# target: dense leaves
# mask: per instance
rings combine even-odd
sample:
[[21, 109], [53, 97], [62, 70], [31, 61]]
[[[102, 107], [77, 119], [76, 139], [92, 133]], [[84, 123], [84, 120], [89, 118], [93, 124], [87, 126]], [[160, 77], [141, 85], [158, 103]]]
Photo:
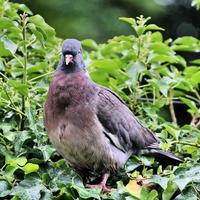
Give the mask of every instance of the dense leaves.
[[[200, 103], [199, 87], [200, 77], [199, 59], [188, 61], [182, 52], [188, 52], [192, 53], [199, 52], [200, 46], [200, 41], [192, 37], [184, 37], [174, 40], [164, 40], [162, 34], [163, 29], [154, 24], [149, 24], [150, 18], [145, 18], [141, 16], [136, 19], [128, 18], [119, 19], [131, 26], [134, 34], [127, 36], [119, 36], [115, 37], [104, 44], [98, 44], [89, 38], [81, 42], [87, 51], [83, 52], [90, 76], [93, 80], [114, 90], [124, 99], [129, 107], [139, 118], [142, 123], [155, 132], [161, 140], [161, 147], [166, 150], [170, 150], [184, 159], [184, 163], [177, 167], [159, 165], [155, 159], [142, 156], [133, 156], [128, 162], [125, 169], [130, 178], [125, 181], [123, 176], [109, 181], [114, 188], [110, 194], [102, 194], [99, 189], [85, 189], [81, 180], [65, 163], [50, 143], [44, 130], [43, 121], [43, 105], [45, 100], [49, 82], [59, 58], [61, 39], [56, 37], [54, 29], [47, 24], [41, 16], [32, 14], [26, 6], [0, 0], [1, 17], [0, 22], [0, 83], [0, 178], [0, 199], [26, 200], [53, 199], [136, 199], [162, 199], [166, 200], [173, 199], [198, 199], [200, 188], [200, 167], [199, 163], [200, 151], [200, 111], [199, 107]], [[189, 121], [183, 125], [179, 125], [179, 120], [184, 117], [181, 111], [175, 110], [176, 103], [183, 105], [188, 109]]]

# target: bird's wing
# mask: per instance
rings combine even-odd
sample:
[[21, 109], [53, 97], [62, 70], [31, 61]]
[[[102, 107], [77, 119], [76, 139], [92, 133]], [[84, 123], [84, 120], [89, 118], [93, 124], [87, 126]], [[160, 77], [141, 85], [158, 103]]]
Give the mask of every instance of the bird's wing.
[[105, 129], [104, 134], [110, 139], [111, 143], [121, 150], [125, 152], [131, 149], [139, 150], [153, 144], [157, 144], [160, 142], [153, 133], [149, 130], [140, 124], [137, 119], [129, 109], [121, 98], [115, 93], [104, 87], [100, 87], [98, 94], [97, 112], [97, 116], [99, 120]]

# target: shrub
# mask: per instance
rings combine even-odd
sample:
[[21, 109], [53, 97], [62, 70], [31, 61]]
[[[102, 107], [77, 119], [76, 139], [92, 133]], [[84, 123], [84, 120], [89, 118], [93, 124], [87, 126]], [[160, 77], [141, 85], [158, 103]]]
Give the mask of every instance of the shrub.
[[[115, 90], [125, 100], [127, 104], [147, 127], [154, 131], [162, 139], [161, 148], [169, 150], [185, 158], [185, 162], [178, 167], [171, 167], [163, 168], [156, 163], [153, 158], [141, 156], [134, 156], [128, 161], [125, 170], [133, 179], [148, 178], [148, 182], [158, 186], [153, 189], [138, 186], [136, 180], [130, 180], [127, 186], [122, 181], [118, 180], [117, 189], [108, 194], [101, 194], [99, 189], [85, 189], [76, 174], [68, 167], [49, 142], [43, 127], [43, 107], [50, 79], [60, 56], [60, 45], [62, 40], [55, 36], [55, 30], [47, 24], [40, 15], [34, 15], [25, 5], [12, 3], [4, 0], [0, 0], [0, 9], [1, 13], [0, 24], [0, 73], [1, 77], [0, 92], [0, 114], [1, 118], [0, 125], [0, 199], [26, 200], [31, 199], [37, 200], [42, 199], [85, 199], [89, 198], [102, 199], [156, 199], [160, 198], [167, 200], [172, 198], [181, 199], [197, 199], [200, 188], [200, 168], [199, 164], [200, 132], [198, 128], [200, 124], [200, 97], [198, 88], [200, 81], [199, 59], [190, 60], [181, 52], [200, 52], [200, 41], [192, 37], [184, 37], [173, 40], [164, 40], [162, 33], [163, 29], [154, 24], [149, 24], [150, 18], [145, 18], [141, 16], [136, 19], [130, 18], [119, 18], [133, 27], [133, 34], [128, 36], [117, 36], [103, 44], [96, 44], [91, 38], [81, 41], [86, 50], [84, 56], [91, 78], [96, 82]], [[184, 115], [173, 108], [176, 103], [182, 104], [186, 106], [191, 119], [188, 124], [180, 125], [177, 120]], [[166, 116], [166, 110], [169, 110], [169, 116]]]

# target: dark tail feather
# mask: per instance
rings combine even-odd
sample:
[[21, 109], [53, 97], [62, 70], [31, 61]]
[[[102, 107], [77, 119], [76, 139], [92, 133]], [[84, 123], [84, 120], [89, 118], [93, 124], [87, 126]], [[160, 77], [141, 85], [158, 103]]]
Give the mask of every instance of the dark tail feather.
[[158, 148], [144, 148], [146, 149], [141, 149], [139, 152], [140, 155], [152, 156], [155, 157], [156, 160], [160, 163], [165, 166], [170, 165], [178, 165], [184, 161], [175, 155], [169, 152], [162, 150]]

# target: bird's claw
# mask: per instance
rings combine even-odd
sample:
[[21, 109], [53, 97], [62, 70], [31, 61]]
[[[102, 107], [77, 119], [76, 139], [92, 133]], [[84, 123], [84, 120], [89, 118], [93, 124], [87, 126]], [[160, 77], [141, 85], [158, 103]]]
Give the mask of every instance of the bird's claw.
[[98, 184], [87, 184], [85, 185], [87, 189], [88, 188], [100, 188], [104, 193], [108, 193], [111, 192], [111, 189], [106, 186], [105, 184], [100, 183]]

